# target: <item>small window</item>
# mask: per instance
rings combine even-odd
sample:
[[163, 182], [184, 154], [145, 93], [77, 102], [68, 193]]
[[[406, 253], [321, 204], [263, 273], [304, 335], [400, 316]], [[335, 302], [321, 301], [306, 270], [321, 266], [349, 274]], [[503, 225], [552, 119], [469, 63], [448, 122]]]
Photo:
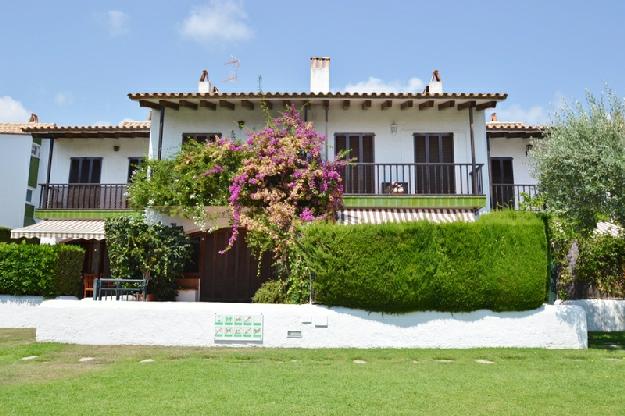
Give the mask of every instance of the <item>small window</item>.
[[26, 202], [30, 203], [32, 202], [33, 190], [29, 189], [27, 189], [26, 194]]
[[36, 158], [40, 158], [40, 145], [36, 143], [33, 143], [32, 145], [31, 152], [31, 156], [35, 157]]
[[129, 160], [127, 181], [131, 183], [131, 180], [136, 171], [140, 168], [145, 158], [141, 157], [130, 157]]
[[200, 143], [205, 143], [214, 142], [216, 137], [222, 138], [222, 133], [218, 132], [214, 132], [212, 133], [183, 133], [183, 144], [193, 141]]

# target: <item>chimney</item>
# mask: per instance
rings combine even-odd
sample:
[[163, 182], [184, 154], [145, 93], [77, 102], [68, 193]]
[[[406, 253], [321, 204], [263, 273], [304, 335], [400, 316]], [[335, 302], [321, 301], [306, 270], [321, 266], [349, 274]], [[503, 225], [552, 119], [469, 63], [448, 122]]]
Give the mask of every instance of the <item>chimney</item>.
[[33, 113], [32, 112], [28, 121], [30, 123], [37, 123], [39, 122], [39, 118], [38, 118], [37, 114]]
[[310, 93], [330, 93], [330, 57], [310, 57]]
[[497, 115], [496, 113], [492, 113], [490, 117], [490, 121], [492, 122], [496, 122], [497, 120]]
[[201, 93], [208, 93], [215, 92], [217, 89], [213, 87], [208, 77], [208, 72], [205, 68], [201, 74], [201, 75], [198, 86], [198, 92]]
[[443, 87], [439, 71], [438, 70], [434, 70], [432, 74], [432, 78], [427, 87], [427, 91], [430, 93], [443, 93]]

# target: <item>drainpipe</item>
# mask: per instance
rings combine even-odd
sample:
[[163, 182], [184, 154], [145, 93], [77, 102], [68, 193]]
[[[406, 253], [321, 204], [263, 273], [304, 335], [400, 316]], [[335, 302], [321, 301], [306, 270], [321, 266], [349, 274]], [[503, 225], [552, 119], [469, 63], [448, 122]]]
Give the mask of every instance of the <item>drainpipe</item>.
[[325, 160], [328, 161], [329, 159], [328, 135], [328, 123], [329, 103], [325, 108]]
[[469, 124], [470, 136], [471, 152], [472, 174], [472, 194], [477, 195], [477, 186], [476, 163], [475, 143], [474, 134], [473, 110], [470, 105], [468, 109], [469, 111]]
[[159, 132], [158, 141], [157, 156], [157, 160], [161, 160], [162, 152], [163, 129], [164, 125], [165, 108], [164, 106], [160, 106], [159, 115]]
[[492, 207], [492, 196], [493, 190], [492, 183], [491, 160], [491, 142], [488, 133], [486, 133], [487, 155], [487, 162], [488, 176], [489, 180], [487, 189], [489, 197], [487, 201], [487, 208], [490, 210]]

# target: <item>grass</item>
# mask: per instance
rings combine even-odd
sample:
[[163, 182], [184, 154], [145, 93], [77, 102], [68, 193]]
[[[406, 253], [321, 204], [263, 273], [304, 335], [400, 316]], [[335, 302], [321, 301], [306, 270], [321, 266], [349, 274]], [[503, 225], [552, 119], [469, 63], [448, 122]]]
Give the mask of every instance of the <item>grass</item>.
[[[616, 348], [581, 351], [558, 351], [518, 349], [434, 350], [301, 350], [133, 347], [101, 347], [33, 343], [33, 330], [0, 330], [0, 415], [211, 415], [371, 415], [386, 414], [409, 415], [421, 414], [434, 415], [571, 415], [622, 415], [625, 408], [625, 350]], [[591, 338], [599, 348], [604, 344], [625, 346], [625, 333], [610, 337], [604, 334], [594, 334]], [[38, 355], [37, 359], [30, 361], [20, 359], [30, 355]], [[93, 361], [79, 362], [80, 357], [95, 357]], [[479, 364], [474, 360], [489, 360], [494, 364]], [[152, 363], [140, 364], [142, 359], [154, 359]]]

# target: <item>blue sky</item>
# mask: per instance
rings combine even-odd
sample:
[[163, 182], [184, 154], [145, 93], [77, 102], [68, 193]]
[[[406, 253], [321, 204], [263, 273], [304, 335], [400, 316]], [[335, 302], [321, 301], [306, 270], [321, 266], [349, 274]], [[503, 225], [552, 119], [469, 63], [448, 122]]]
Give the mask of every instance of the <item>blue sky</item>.
[[[163, 0], [103, 1], [6, 1], [1, 2], [0, 49], [0, 121], [22, 121], [34, 110], [43, 121], [71, 124], [102, 122], [115, 123], [127, 118], [144, 119], [148, 112], [126, 98], [129, 92], [168, 91], [195, 91], [201, 69], [208, 68], [212, 80], [224, 91], [257, 91], [260, 74], [264, 91], [307, 91], [309, 86], [309, 56], [331, 56], [331, 88], [336, 91], [350, 89], [420, 90], [434, 68], [440, 69], [446, 91], [509, 92], [508, 100], [496, 108], [500, 118], [543, 123], [562, 100], [583, 99], [586, 90], [599, 93], [607, 83], [618, 95], [625, 95], [625, 56], [622, 45], [625, 35], [625, 1], [421, 1], [317, 0], [309, 2], [271, 0], [253, 1], [220, 0], [168, 1]], [[234, 69], [226, 63], [232, 55], [240, 61], [236, 82], [225, 82]]]

